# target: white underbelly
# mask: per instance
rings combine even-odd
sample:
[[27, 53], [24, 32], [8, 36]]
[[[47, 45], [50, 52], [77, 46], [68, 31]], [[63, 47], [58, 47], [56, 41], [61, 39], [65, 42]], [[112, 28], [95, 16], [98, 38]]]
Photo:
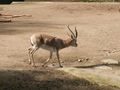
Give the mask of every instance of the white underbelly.
[[56, 51], [55, 48], [45, 45], [41, 45], [40, 49], [41, 48], [49, 51], [51, 51], [55, 52]]

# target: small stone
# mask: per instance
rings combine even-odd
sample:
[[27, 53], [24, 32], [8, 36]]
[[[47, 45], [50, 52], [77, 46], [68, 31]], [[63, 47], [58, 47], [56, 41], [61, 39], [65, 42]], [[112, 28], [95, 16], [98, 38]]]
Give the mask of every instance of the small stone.
[[82, 62], [84, 60], [82, 59], [78, 59], [78, 62]]
[[85, 61], [85, 62], [89, 60], [89, 58], [80, 58], [79, 57], [78, 62], [82, 62]]

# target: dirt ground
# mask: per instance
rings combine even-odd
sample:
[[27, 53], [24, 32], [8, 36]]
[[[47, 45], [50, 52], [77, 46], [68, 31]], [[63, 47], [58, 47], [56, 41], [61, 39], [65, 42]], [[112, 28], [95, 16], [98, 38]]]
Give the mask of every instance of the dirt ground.
[[[47, 33], [63, 39], [67, 39], [68, 38], [67, 34], [68, 30], [66, 25], [70, 25], [70, 26], [74, 31], [74, 27], [76, 26], [79, 34], [78, 39], [78, 47], [76, 48], [70, 47], [60, 51], [60, 56], [64, 67], [76, 67], [87, 66], [84, 68], [91, 72], [100, 74], [101, 75], [106, 75], [111, 78], [120, 80], [120, 65], [118, 64], [109, 65], [113, 70], [99, 70], [92, 67], [97, 67], [97, 65], [102, 65], [101, 60], [106, 59], [113, 59], [117, 61], [120, 61], [120, 21], [120, 3], [87, 3], [71, 2], [73, 3], [65, 2], [67, 3], [61, 2], [26, 2], [24, 3], [13, 3], [10, 5], [0, 5], [0, 13], [6, 14], [19, 15], [32, 15], [32, 17], [26, 17], [12, 18], [12, 22], [6, 23], [0, 23], [0, 90], [30, 90], [120, 90], [120, 88], [113, 86], [100, 86], [96, 84], [92, 84], [92, 83], [84, 79], [75, 77], [63, 72], [56, 70], [59, 68], [58, 63], [55, 56], [53, 61], [50, 61], [56, 66], [52, 66], [49, 62], [48, 67], [44, 68], [40, 65], [46, 60], [49, 55], [49, 52], [42, 49], [40, 49], [34, 54], [36, 66], [38, 67], [34, 68], [28, 64], [28, 53], [27, 49], [29, 48], [30, 44], [29, 40], [31, 35], [34, 33]], [[82, 59], [82, 62], [78, 62], [78, 59]], [[89, 61], [84, 61], [87, 57]]]

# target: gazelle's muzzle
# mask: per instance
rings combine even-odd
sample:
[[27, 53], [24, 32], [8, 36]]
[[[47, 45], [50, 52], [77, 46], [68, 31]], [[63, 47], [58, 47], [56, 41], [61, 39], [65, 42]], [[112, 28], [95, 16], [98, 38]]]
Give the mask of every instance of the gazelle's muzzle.
[[76, 42], [73, 46], [72, 44], [73, 47], [77, 47], [78, 45]]
[[75, 46], [76, 47], [79, 45], [76, 43]]

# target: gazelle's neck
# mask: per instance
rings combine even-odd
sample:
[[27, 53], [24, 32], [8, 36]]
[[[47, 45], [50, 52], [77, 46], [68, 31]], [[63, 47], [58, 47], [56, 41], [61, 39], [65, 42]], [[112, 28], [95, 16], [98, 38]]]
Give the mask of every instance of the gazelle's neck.
[[62, 49], [70, 46], [71, 44], [72, 39], [70, 38], [68, 39], [67, 39], [63, 41], [63, 45]]

